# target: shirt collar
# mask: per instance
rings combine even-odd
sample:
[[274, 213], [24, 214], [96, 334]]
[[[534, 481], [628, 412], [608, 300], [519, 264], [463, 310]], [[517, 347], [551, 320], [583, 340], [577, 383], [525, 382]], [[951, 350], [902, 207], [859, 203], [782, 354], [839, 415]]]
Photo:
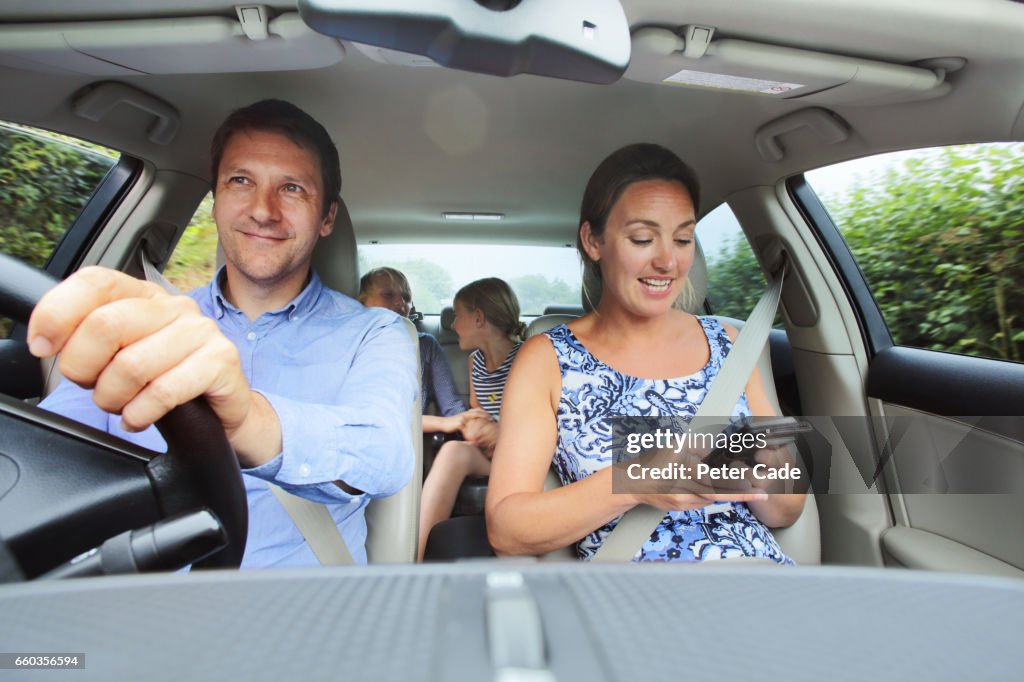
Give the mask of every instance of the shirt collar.
[[[263, 315], [285, 315], [289, 319], [296, 319], [304, 317], [314, 309], [316, 303], [325, 287], [316, 272], [311, 269], [310, 280], [301, 292], [287, 304], [276, 310], [269, 311]], [[226, 276], [226, 267], [222, 266], [213, 278], [209, 286], [215, 317], [219, 320], [228, 312], [241, 314], [241, 311], [228, 301], [222, 290], [222, 282]]]

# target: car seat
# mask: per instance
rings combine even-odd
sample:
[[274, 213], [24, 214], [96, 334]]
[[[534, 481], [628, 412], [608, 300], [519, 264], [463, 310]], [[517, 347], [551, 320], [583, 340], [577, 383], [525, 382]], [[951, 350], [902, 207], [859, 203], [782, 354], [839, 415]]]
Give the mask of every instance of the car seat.
[[[418, 390], [409, 420], [415, 459], [412, 480], [395, 495], [371, 501], [366, 510], [367, 531], [366, 548], [369, 563], [415, 563], [418, 546], [418, 520], [422, 480], [416, 473], [422, 470], [422, 431], [420, 394]], [[319, 240], [314, 251], [313, 266], [324, 284], [353, 298], [357, 297], [360, 277], [357, 258], [357, 248], [350, 216], [343, 202], [339, 200], [338, 211], [333, 231], [329, 236]], [[406, 320], [406, 326], [414, 345], [418, 349], [417, 332], [412, 323]]]
[[439, 330], [436, 337], [445, 355], [453, 374], [457, 391], [464, 404], [469, 408], [470, 379], [468, 365], [468, 360], [470, 352], [462, 350], [459, 346], [458, 336], [453, 329], [455, 314], [452, 306], [446, 306], [441, 310]]

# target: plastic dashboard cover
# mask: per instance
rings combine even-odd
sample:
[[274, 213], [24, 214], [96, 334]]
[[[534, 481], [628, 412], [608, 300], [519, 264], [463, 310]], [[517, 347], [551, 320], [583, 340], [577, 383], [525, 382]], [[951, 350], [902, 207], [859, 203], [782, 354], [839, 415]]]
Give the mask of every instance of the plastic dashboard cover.
[[[450, 680], [459, 679], [602, 680], [671, 679], [901, 680], [1016, 679], [1024, 663], [1024, 654], [1016, 641], [1024, 626], [1024, 581], [896, 570], [825, 567], [790, 568], [722, 562], [699, 565], [616, 565], [542, 564], [497, 560], [459, 564], [122, 577], [60, 582], [11, 584], [0, 587], [0, 641], [5, 652], [75, 652], [84, 655], [84, 668], [73, 674], [76, 680], [146, 679], [151, 680], [297, 679]], [[29, 674], [69, 680], [65, 670]]]

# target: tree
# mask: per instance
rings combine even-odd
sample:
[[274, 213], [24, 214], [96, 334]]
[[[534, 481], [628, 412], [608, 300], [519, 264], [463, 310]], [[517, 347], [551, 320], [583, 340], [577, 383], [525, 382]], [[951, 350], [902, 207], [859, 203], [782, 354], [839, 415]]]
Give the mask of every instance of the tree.
[[25, 131], [6, 127], [0, 129], [0, 251], [38, 267], [44, 267], [55, 247], [103, 177], [116, 160], [107, 152], [100, 152], [78, 144], [70, 144], [64, 136]]
[[580, 303], [580, 291], [579, 287], [574, 288], [560, 279], [549, 280], [546, 276], [535, 274], [512, 278], [507, 282], [516, 294], [522, 313], [528, 315], [541, 314], [547, 305], [556, 304], [574, 305]]
[[[44, 267], [58, 244], [96, 187], [116, 160], [110, 151], [60, 135], [5, 126], [0, 126], [0, 251], [39, 268]], [[9, 320], [0, 319], [0, 338], [8, 338], [11, 327]]]
[[715, 314], [744, 320], [749, 314], [766, 287], [766, 282], [756, 259], [747, 241], [740, 236], [726, 244], [716, 258], [708, 263], [708, 299]]
[[435, 263], [422, 259], [382, 262], [365, 260], [361, 255], [359, 261], [360, 274], [363, 274], [374, 268], [387, 265], [401, 271], [409, 281], [415, 307], [421, 311], [438, 312], [446, 305], [450, 305], [455, 292], [454, 285], [450, 275], [440, 266]]
[[1024, 263], [1021, 251], [1024, 240], [1024, 155], [1018, 145], [976, 145], [946, 148], [933, 155], [913, 158], [884, 172], [881, 182], [860, 181], [845, 197], [826, 202], [863, 272], [897, 344], [1020, 361], [1024, 334]]
[[203, 200], [175, 248], [173, 255], [164, 272], [166, 278], [181, 290], [186, 291], [205, 285], [211, 280], [216, 270], [216, 254], [218, 238], [216, 225], [212, 216], [213, 194], [209, 193]]

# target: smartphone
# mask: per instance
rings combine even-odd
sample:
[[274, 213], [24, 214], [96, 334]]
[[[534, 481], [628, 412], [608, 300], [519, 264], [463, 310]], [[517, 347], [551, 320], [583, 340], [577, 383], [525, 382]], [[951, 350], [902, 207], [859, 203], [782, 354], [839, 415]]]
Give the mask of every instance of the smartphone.
[[811, 425], [803, 419], [792, 417], [742, 417], [728, 425], [722, 432], [729, 438], [729, 446], [716, 448], [701, 460], [712, 467], [718, 468], [733, 461], [740, 461], [752, 467], [755, 463], [754, 456], [756, 452], [766, 446], [784, 445], [794, 442], [798, 434], [812, 429]]

